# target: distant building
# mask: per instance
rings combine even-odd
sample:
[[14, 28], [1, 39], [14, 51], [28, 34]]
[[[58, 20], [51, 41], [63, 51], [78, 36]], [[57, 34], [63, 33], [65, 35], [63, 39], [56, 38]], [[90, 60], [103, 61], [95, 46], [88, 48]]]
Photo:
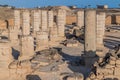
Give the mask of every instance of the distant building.
[[97, 8], [100, 9], [108, 9], [108, 5], [97, 5]]
[[4, 5], [0, 5], [0, 8], [16, 8], [14, 6]]
[[69, 8], [73, 9], [77, 8], [77, 6], [69, 6]]

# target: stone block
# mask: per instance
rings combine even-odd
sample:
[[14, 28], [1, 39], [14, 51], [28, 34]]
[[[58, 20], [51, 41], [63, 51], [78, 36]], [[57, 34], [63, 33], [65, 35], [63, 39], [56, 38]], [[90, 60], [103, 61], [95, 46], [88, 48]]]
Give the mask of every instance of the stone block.
[[79, 28], [83, 27], [84, 25], [84, 10], [80, 10], [82, 11], [78, 11], [77, 14], [77, 26], [79, 26]]
[[53, 27], [53, 23], [54, 19], [53, 15], [53, 11], [48, 11], [48, 28], [51, 27]]
[[113, 74], [114, 71], [113, 68], [108, 69], [104, 68], [101, 68], [97, 69], [97, 74], [100, 75], [106, 75]]
[[29, 35], [30, 33], [30, 15], [29, 10], [28, 12], [27, 10], [23, 12], [22, 15], [22, 34], [25, 35]]
[[40, 11], [38, 10], [34, 10], [33, 13], [33, 30], [34, 34], [35, 32], [40, 30]]
[[116, 67], [120, 68], [120, 64], [116, 64]]
[[108, 75], [103, 77], [105, 78], [103, 79], [111, 78], [113, 80], [119, 80], [120, 78], [119, 76], [112, 75]]
[[112, 65], [115, 65], [116, 63], [116, 61], [112, 60], [110, 60], [110, 64]]
[[4, 68], [0, 68], [0, 80], [9, 80], [10, 76], [9, 73], [9, 69]]
[[74, 46], [70, 43], [67, 43], [66, 46], [68, 47], [72, 47]]
[[116, 58], [111, 56], [110, 59], [111, 60], [117, 61], [116, 60]]
[[20, 11], [18, 10], [14, 10], [14, 26], [16, 29], [20, 29]]
[[42, 21], [41, 19], [41, 29], [43, 30], [47, 30], [48, 28], [48, 23], [47, 19], [48, 15], [47, 17], [47, 11], [46, 10], [42, 10], [41, 13], [42, 16], [41, 17]]
[[[21, 61], [23, 57], [24, 59], [26, 56], [26, 59], [30, 59], [34, 54], [34, 45], [33, 41], [34, 41], [32, 36], [22, 36], [21, 39], [21, 47], [19, 60], [21, 57]], [[28, 51], [28, 49], [29, 49], [29, 50]]]
[[78, 43], [74, 43], [73, 46], [74, 47], [78, 47]]
[[90, 78], [86, 78], [86, 80], [92, 80]]
[[104, 76], [105, 75], [97, 75], [96, 77], [98, 80], [102, 80]]
[[107, 64], [105, 67], [105, 68], [110, 69], [115, 67], [115, 65]]
[[116, 64], [119, 64], [120, 66], [120, 59], [118, 59], [117, 61], [116, 59]]
[[116, 67], [115, 68], [114, 75], [116, 76], [120, 76], [120, 68]]

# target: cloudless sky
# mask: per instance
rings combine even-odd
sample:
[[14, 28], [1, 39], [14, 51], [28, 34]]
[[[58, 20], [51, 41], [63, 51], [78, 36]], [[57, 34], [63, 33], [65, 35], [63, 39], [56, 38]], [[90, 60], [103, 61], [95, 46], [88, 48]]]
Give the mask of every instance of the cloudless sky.
[[19, 7], [23, 7], [30, 8], [40, 6], [40, 7], [45, 6], [50, 6], [48, 5], [52, 6], [63, 5], [69, 6], [70, 5], [75, 5], [79, 7], [84, 7], [88, 5], [91, 5], [91, 7], [97, 7], [95, 6], [99, 4], [100, 5], [104, 5], [105, 4], [109, 6], [111, 8], [113, 8], [120, 7], [119, 4], [120, 4], [120, 0], [0, 0], [0, 4], [3, 5], [7, 4], [8, 5]]

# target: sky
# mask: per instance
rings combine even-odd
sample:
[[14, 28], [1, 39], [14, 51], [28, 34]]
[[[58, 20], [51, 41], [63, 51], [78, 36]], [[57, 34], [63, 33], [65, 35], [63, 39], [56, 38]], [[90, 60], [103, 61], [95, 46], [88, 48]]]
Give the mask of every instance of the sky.
[[53, 6], [64, 5], [68, 6], [72, 5], [76, 5], [78, 7], [82, 7], [82, 8], [88, 5], [91, 5], [91, 7], [96, 7], [96, 5], [107, 5], [111, 8], [119, 8], [120, 6], [119, 7], [120, 1], [120, 0], [0, 0], [0, 5], [9, 5], [14, 6], [20, 8], [22, 7], [27, 8], [31, 8], [39, 6], [39, 7], [48, 6]]

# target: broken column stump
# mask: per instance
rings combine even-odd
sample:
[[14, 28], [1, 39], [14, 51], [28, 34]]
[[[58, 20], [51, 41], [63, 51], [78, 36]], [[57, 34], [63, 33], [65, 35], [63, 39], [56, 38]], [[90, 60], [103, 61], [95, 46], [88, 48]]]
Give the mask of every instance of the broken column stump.
[[21, 45], [20, 43], [21, 48], [20, 51], [20, 55], [19, 60], [30, 59], [31, 59], [34, 54], [34, 40], [32, 36], [21, 36], [21, 41], [20, 39]]

